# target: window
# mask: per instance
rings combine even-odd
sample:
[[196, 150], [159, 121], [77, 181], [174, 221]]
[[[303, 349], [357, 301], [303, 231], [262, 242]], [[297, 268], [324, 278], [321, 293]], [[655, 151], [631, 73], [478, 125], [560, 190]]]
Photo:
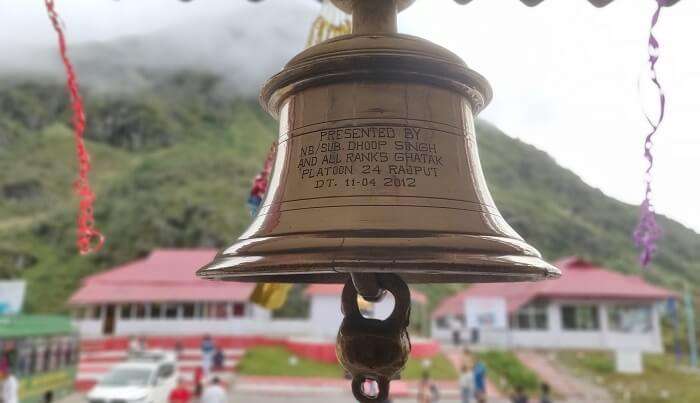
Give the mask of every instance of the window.
[[143, 388], [147, 385], [153, 374], [153, 370], [146, 368], [130, 368], [117, 368], [109, 372], [99, 381], [98, 385], [108, 387], [124, 387]]
[[164, 309], [165, 313], [165, 317], [168, 319], [176, 319], [178, 316], [178, 305], [174, 304], [167, 304]]
[[200, 303], [196, 303], [195, 306], [195, 317], [199, 319], [206, 317], [205, 310], [206, 304]]
[[132, 315], [132, 305], [130, 304], [126, 304], [121, 306], [120, 315], [121, 319], [131, 319]]
[[246, 307], [245, 303], [235, 302], [236, 303], [232, 303], [232, 316], [235, 317], [244, 317], [246, 313]]
[[212, 318], [221, 319], [225, 319], [228, 317], [227, 306], [229, 304], [223, 303], [212, 303], [209, 307], [209, 317]]
[[171, 364], [164, 364], [159, 367], [158, 370], [157, 376], [160, 378], [168, 378], [172, 376], [175, 372], [175, 367]]
[[102, 306], [98, 305], [92, 308], [92, 319], [100, 319], [102, 315]]
[[39, 350], [35, 347], [33, 347], [31, 351], [29, 367], [29, 371], [31, 374], [36, 373], [40, 370], [40, 354]]
[[449, 324], [447, 318], [445, 317], [440, 317], [436, 319], [436, 324], [437, 328], [441, 329], [445, 329], [449, 328]]
[[29, 375], [31, 370], [31, 361], [32, 347], [32, 343], [30, 339], [24, 339], [26, 340], [19, 341], [17, 349], [18, 353], [18, 363], [17, 367], [18, 369], [19, 375]]
[[46, 372], [50, 371], [51, 351], [50, 346], [46, 343], [42, 352], [42, 359], [41, 361], [40, 372]]
[[72, 341], [68, 341], [67, 343], [66, 341], [65, 347], [63, 353], [64, 355], [63, 360], [66, 366], [68, 366], [72, 365], [73, 345]]
[[522, 307], [514, 314], [510, 317], [510, 325], [512, 329], [527, 330], [548, 330], [548, 323], [547, 304], [542, 302], [534, 302], [526, 305]]
[[190, 319], [194, 318], [195, 314], [195, 304], [193, 303], [185, 303], [187, 304], [183, 304], [183, 317], [189, 319]]
[[150, 315], [151, 318], [156, 319], [160, 319], [162, 315], [162, 308], [161, 304], [153, 303], [155, 304], [151, 304]]
[[647, 333], [651, 331], [653, 327], [652, 318], [652, 311], [650, 306], [617, 305], [609, 308], [608, 315], [609, 326], [610, 330], [625, 333]]
[[63, 345], [61, 339], [58, 340], [54, 340], [52, 348], [51, 371], [56, 370], [62, 367], [62, 363], [61, 361]]
[[65, 365], [70, 366], [76, 365], [78, 361], [79, 355], [79, 351], [77, 339], [73, 335], [66, 340], [65, 347], [63, 352], [64, 356]]
[[142, 319], [146, 318], [146, 308], [145, 304], [136, 304], [135, 306], [135, 310], [134, 317], [138, 319]]
[[598, 307], [593, 305], [565, 305], [561, 307], [562, 317], [562, 325], [564, 330], [597, 330], [600, 328], [599, 324]]

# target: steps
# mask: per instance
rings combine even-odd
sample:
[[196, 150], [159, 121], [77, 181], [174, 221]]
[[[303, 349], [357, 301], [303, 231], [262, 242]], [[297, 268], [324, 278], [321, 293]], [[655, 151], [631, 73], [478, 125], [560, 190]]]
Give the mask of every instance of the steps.
[[[126, 347], [123, 343], [106, 343], [107, 349], [94, 348], [97, 344], [91, 340], [81, 353], [76, 376], [76, 389], [80, 391], [89, 390], [96, 382], [116, 365], [126, 361], [128, 355]], [[195, 369], [201, 365], [202, 357], [201, 350], [194, 348], [187, 348], [182, 351], [177, 363], [180, 376], [185, 378], [186, 382], [192, 382]], [[245, 353], [245, 349], [239, 348], [224, 348], [224, 368], [219, 372], [226, 373], [234, 372], [238, 363]]]

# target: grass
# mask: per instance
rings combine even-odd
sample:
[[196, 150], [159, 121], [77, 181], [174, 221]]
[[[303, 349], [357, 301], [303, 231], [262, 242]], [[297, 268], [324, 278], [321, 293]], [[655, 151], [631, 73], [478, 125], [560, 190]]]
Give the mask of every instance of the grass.
[[644, 356], [644, 371], [641, 375], [615, 373], [614, 357], [610, 352], [560, 352], [556, 356], [561, 362], [573, 369], [576, 374], [591, 378], [609, 391], [617, 401], [627, 401], [637, 403], [668, 402], [679, 403], [691, 403], [698, 402], [700, 398], [700, 372], [692, 372], [689, 368], [677, 367], [672, 356], [660, 354], [649, 354]]
[[[241, 375], [256, 376], [287, 376], [333, 378], [343, 378], [344, 372], [338, 363], [331, 364], [298, 357], [295, 363], [291, 365], [293, 354], [282, 347], [256, 347], [247, 350], [245, 355], [238, 364], [238, 371]], [[457, 378], [457, 374], [447, 358], [440, 354], [430, 359], [430, 374], [433, 379], [442, 380], [453, 380]], [[423, 360], [410, 359], [402, 375], [403, 380], [419, 380], [423, 371]]]
[[[428, 360], [430, 364], [428, 369], [431, 378], [435, 380], [456, 380], [458, 376], [457, 372], [450, 361], [443, 354], [438, 354]], [[417, 380], [421, 378], [424, 371], [423, 362], [424, 360], [410, 358], [402, 374], [402, 379], [409, 380]]]
[[343, 372], [339, 365], [320, 362], [303, 358], [299, 358], [295, 366], [291, 363], [293, 355], [283, 347], [256, 347], [247, 350], [244, 356], [238, 364], [238, 372], [242, 375], [269, 376], [291, 376], [308, 377], [339, 378], [343, 378]]
[[529, 392], [533, 392], [537, 390], [540, 382], [536, 374], [522, 364], [512, 352], [494, 350], [478, 353], [477, 357], [483, 361], [488, 369], [488, 377], [496, 381], [496, 385], [508, 385], [509, 389], [513, 389], [519, 385]]

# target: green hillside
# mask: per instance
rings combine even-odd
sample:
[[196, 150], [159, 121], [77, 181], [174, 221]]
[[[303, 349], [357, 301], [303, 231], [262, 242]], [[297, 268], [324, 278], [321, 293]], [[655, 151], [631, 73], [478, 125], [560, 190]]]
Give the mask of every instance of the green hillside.
[[[144, 255], [154, 247], [223, 246], [231, 242], [250, 222], [245, 202], [253, 175], [258, 171], [274, 137], [276, 124], [261, 111], [255, 101], [225, 98], [215, 76], [201, 73], [185, 72], [162, 79], [155, 87], [140, 93], [113, 95], [87, 91], [88, 135], [94, 168], [92, 178], [97, 193], [96, 220], [108, 239], [103, 251], [91, 257], [78, 257], [74, 244], [74, 222], [76, 202], [70, 191], [75, 172], [72, 137], [66, 123], [70, 118], [63, 85], [36, 81], [0, 83], [0, 278], [21, 276], [29, 280], [28, 310], [35, 312], [55, 312], [65, 309], [64, 302], [83, 276]], [[569, 254], [579, 254], [624, 272], [639, 271], [630, 234], [637, 217], [636, 207], [625, 205], [584, 184], [576, 175], [558, 166], [549, 156], [533, 147], [511, 138], [483, 121], [478, 126], [480, 153], [487, 179], [499, 207], [510, 223], [550, 260]], [[700, 236], [674, 221], [662, 219], [666, 235], [652, 269], [644, 274], [653, 281], [677, 287], [686, 279], [700, 284]], [[424, 286], [434, 300], [460, 286]]]

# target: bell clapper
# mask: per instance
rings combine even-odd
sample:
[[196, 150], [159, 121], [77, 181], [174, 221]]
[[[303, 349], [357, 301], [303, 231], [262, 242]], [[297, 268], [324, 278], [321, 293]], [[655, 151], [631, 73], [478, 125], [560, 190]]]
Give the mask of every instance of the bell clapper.
[[[337, 338], [336, 351], [340, 364], [352, 375], [352, 393], [359, 402], [382, 402], [388, 399], [391, 380], [397, 377], [406, 364], [411, 348], [408, 332], [410, 313], [410, 292], [405, 282], [397, 274], [372, 274], [380, 287], [393, 295], [395, 300], [395, 306], [390, 316], [384, 320], [365, 318], [360, 311], [357, 301], [358, 293], [352, 278], [348, 279], [342, 292], [342, 310], [344, 317]], [[373, 390], [366, 390], [365, 385], [373, 382], [377, 385]]]

